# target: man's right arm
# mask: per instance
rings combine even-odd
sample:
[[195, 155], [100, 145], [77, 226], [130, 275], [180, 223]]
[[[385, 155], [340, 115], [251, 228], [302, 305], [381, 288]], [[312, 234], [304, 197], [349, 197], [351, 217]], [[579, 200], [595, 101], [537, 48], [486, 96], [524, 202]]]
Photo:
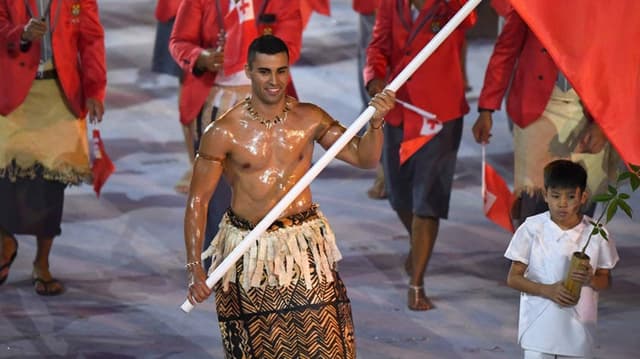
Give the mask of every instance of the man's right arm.
[[203, 136], [199, 152], [195, 159], [184, 220], [184, 236], [186, 251], [186, 261], [189, 274], [189, 299], [197, 302], [201, 302], [210, 296], [211, 290], [206, 285], [206, 274], [201, 264], [201, 256], [207, 217], [208, 205], [223, 172], [226, 147], [224, 139], [224, 132], [214, 126], [207, 130]]

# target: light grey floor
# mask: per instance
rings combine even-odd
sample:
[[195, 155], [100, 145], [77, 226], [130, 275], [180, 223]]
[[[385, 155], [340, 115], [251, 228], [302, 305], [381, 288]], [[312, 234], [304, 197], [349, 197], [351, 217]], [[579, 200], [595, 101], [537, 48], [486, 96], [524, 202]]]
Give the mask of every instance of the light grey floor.
[[[222, 358], [219, 333], [212, 300], [186, 315], [178, 309], [186, 293], [182, 228], [185, 196], [176, 194], [172, 187], [188, 166], [177, 116], [176, 79], [148, 72], [154, 35], [153, 0], [101, 0], [100, 4], [107, 33], [109, 80], [106, 120], [101, 127], [108, 151], [119, 168], [106, 185], [99, 200], [88, 185], [67, 191], [62, 236], [56, 240], [52, 256], [52, 272], [66, 283], [69, 291], [61, 297], [46, 298], [35, 295], [30, 282], [30, 268], [36, 245], [31, 237], [20, 237], [20, 251], [7, 283], [0, 288], [0, 358]], [[372, 182], [373, 172], [354, 169], [334, 161], [312, 186], [316, 199], [334, 227], [344, 259], [339, 266], [352, 300], [359, 358], [372, 359], [403, 358], [520, 358], [516, 337], [518, 294], [504, 285], [508, 264], [502, 257], [510, 236], [482, 216], [480, 189], [480, 149], [469, 133], [476, 114], [473, 110], [467, 118], [451, 205], [450, 220], [442, 222], [441, 231], [425, 284], [438, 309], [422, 314], [406, 309], [406, 282], [402, 266], [408, 247], [407, 235], [386, 202], [369, 200], [364, 192]], [[347, 0], [333, 0], [333, 18], [314, 16], [305, 34], [302, 59], [292, 70], [301, 99], [319, 104], [348, 125], [360, 112], [355, 60], [356, 19]], [[616, 219], [609, 227], [616, 240], [622, 259], [614, 274], [614, 287], [601, 296], [598, 358], [637, 358], [640, 347], [637, 337], [640, 297], [640, 245], [638, 220]], [[489, 160], [510, 182], [512, 165], [511, 142], [504, 115], [498, 112], [492, 144], [488, 148]], [[469, 47], [469, 74], [474, 90], [469, 97], [473, 109], [492, 44], [474, 41]], [[640, 203], [636, 197], [632, 202], [637, 209]]]

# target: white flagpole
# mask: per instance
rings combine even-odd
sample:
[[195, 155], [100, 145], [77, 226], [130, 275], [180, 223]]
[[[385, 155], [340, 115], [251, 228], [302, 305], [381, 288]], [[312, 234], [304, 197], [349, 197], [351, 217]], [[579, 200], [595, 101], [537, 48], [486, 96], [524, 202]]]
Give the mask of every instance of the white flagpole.
[[[218, 266], [209, 276], [206, 281], [207, 287], [212, 288], [235, 263], [284, 211], [310, 184], [329, 163], [348, 143], [375, 113], [375, 108], [369, 105], [344, 133], [272, 209], [256, 226]], [[471, 12], [482, 0], [469, 0], [447, 23], [401, 72], [397, 76], [386, 88], [396, 92], [408, 79]], [[190, 312], [194, 306], [186, 299], [180, 308], [185, 312]]]
[[486, 175], [485, 171], [486, 163], [486, 144], [482, 143], [481, 147], [482, 149], [482, 162], [481, 177], [482, 175], [481, 184], [481, 195], [484, 203], [486, 199]]

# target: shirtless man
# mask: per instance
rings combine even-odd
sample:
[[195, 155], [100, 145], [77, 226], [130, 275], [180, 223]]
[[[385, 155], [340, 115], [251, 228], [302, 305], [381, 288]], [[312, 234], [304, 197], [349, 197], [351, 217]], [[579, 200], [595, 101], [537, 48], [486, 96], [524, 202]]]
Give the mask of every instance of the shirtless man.
[[[297, 102], [285, 94], [289, 76], [289, 60], [287, 46], [278, 37], [266, 35], [256, 39], [250, 46], [245, 73], [251, 81], [252, 97], [240, 102], [206, 129], [195, 164], [185, 217], [185, 239], [189, 277], [188, 299], [193, 303], [202, 302], [215, 291], [217, 313], [225, 350], [229, 357], [287, 358], [314, 357], [351, 358], [355, 356], [353, 326], [349, 301], [335, 266], [341, 257], [331, 229], [314, 202], [309, 188], [302, 192], [271, 227], [212, 291], [205, 285], [206, 275], [200, 263], [201, 257], [212, 255], [212, 268], [218, 265], [224, 258], [310, 168], [315, 141], [328, 149], [346, 129], [316, 105]], [[394, 105], [395, 93], [383, 91], [371, 100], [376, 111], [365, 134], [355, 138], [338, 154], [338, 158], [360, 168], [374, 168], [379, 161], [383, 140], [383, 117]], [[201, 252], [208, 202], [222, 174], [227, 179], [232, 189], [231, 207], [221, 222], [219, 232], [203, 256]]]

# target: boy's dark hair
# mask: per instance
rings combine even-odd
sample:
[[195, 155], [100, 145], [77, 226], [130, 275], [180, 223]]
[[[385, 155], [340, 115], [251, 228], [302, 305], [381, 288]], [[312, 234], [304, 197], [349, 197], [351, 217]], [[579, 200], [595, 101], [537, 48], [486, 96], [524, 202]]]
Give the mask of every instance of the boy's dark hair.
[[582, 192], [586, 189], [587, 177], [586, 170], [580, 164], [567, 160], [555, 160], [546, 165], [544, 169], [544, 185], [545, 189], [552, 188], [560, 188], [567, 189], [580, 188]]
[[248, 49], [248, 53], [247, 62], [250, 68], [252, 67], [252, 64], [256, 57], [257, 53], [272, 55], [280, 53], [285, 52], [289, 59], [289, 53], [288, 48], [284, 41], [277, 37], [273, 35], [267, 34], [258, 37], [251, 42]]

